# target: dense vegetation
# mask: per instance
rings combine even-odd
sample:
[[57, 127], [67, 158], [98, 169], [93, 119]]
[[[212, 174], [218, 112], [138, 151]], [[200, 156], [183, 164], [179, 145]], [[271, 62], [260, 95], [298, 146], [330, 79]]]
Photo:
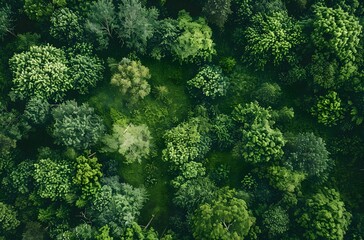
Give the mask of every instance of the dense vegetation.
[[364, 2], [357, 0], [48, 0], [0, 0], [0, 240], [24, 239], [86, 240], [183, 239], [276, 239], [299, 240], [303, 239], [362, 240], [364, 236], [364, 60]]

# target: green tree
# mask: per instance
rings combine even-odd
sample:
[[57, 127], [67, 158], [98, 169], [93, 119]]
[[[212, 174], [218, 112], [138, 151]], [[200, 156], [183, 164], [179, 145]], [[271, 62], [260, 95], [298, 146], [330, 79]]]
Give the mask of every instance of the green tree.
[[213, 120], [211, 128], [212, 134], [212, 138], [222, 150], [230, 147], [233, 145], [234, 141], [233, 133], [234, 133], [235, 126], [232, 119], [228, 115], [222, 114], [218, 114], [214, 120]]
[[258, 102], [264, 106], [271, 106], [277, 103], [282, 93], [281, 87], [276, 83], [263, 82], [258, 90], [253, 93], [254, 97], [256, 98]]
[[[315, 48], [315, 52], [312, 59], [312, 68], [311, 73], [313, 76], [315, 83], [324, 88], [335, 88], [339, 87], [353, 75], [357, 69], [356, 65], [360, 38], [362, 28], [357, 18], [344, 11], [342, 8], [332, 8], [321, 5], [317, 5], [314, 7], [313, 30], [311, 36], [313, 44]], [[330, 72], [329, 78], [325, 77]]]
[[274, 206], [265, 211], [262, 216], [263, 218], [263, 226], [267, 229], [269, 236], [275, 236], [280, 235], [288, 231], [290, 222], [289, 217], [287, 210], [284, 209], [280, 206]]
[[156, 24], [157, 24], [158, 12], [156, 8], [151, 8], [149, 9], [143, 6], [139, 0], [121, 0], [119, 7], [118, 15], [119, 25], [117, 31], [118, 37], [126, 43], [127, 47], [132, 48], [140, 52], [144, 52], [147, 46], [147, 42], [153, 35]]
[[6, 5], [0, 8], [0, 40], [1, 40], [9, 33], [15, 36], [14, 31], [13, 33], [14, 25], [14, 21], [12, 18], [12, 12], [9, 6], [7, 5]]
[[207, 65], [207, 66], [201, 68], [197, 75], [193, 78], [191, 80], [187, 81], [187, 84], [192, 87], [199, 89], [206, 97], [209, 97], [214, 98], [220, 96], [225, 96], [227, 92], [227, 89], [229, 85], [228, 78], [224, 76], [220, 67], [216, 66], [211, 66]]
[[69, 51], [68, 55], [69, 61], [68, 60], [69, 68], [69, 75], [72, 80], [73, 84], [73, 89], [78, 91], [79, 93], [83, 94], [87, 94], [90, 87], [95, 87], [97, 83], [102, 80], [104, 67], [100, 59], [93, 53], [92, 46], [88, 44], [77, 44]]
[[76, 13], [71, 10], [67, 8], [62, 8], [54, 12], [50, 20], [51, 21], [50, 34], [52, 37], [67, 44], [72, 44], [76, 41], [80, 39], [83, 34], [83, 29], [79, 18]]
[[325, 141], [320, 137], [316, 136], [312, 133], [306, 132], [308, 133], [301, 133], [288, 142], [287, 147], [287, 157], [288, 163], [294, 170], [301, 171], [305, 173], [310, 177], [319, 177], [320, 179], [325, 178], [325, 174], [329, 170], [330, 164], [329, 152], [327, 150]]
[[315, 106], [311, 108], [311, 111], [312, 115], [317, 117], [319, 123], [321, 123], [327, 126], [333, 126], [338, 124], [344, 117], [344, 109], [342, 105], [342, 102], [337, 93], [333, 91], [331, 91], [326, 95], [324, 96], [320, 96]]
[[217, 198], [211, 201], [211, 203], [204, 203], [196, 210], [192, 217], [192, 228], [193, 236], [197, 239], [220, 239], [224, 240], [233, 239], [243, 239], [247, 235], [249, 230], [254, 223], [255, 219], [248, 210], [247, 205], [245, 201], [236, 197], [236, 192], [232, 190], [228, 190], [223, 193], [219, 194]]
[[57, 200], [67, 200], [73, 193], [72, 186], [72, 177], [71, 179], [73, 169], [67, 162], [63, 161], [57, 161], [49, 159], [42, 159], [34, 164], [34, 179], [38, 190], [37, 190], [40, 197], [50, 199], [54, 201]]
[[26, 105], [24, 112], [24, 117], [30, 122], [34, 124], [40, 124], [44, 123], [47, 119], [49, 115], [51, 106], [46, 100], [37, 98], [31, 98]]
[[231, 0], [206, 0], [202, 10], [202, 12], [206, 17], [209, 22], [216, 25], [217, 26], [221, 29], [223, 29], [224, 25], [227, 20], [229, 15], [232, 11], [231, 10]]
[[0, 227], [1, 233], [5, 233], [7, 231], [16, 229], [20, 224], [20, 222], [17, 218], [17, 214], [15, 210], [10, 206], [2, 202], [0, 202]]
[[12, 89], [15, 98], [24, 99], [34, 97], [50, 100], [59, 101], [64, 97], [66, 91], [72, 88], [72, 80], [68, 75], [67, 59], [63, 51], [50, 45], [45, 45], [41, 46], [31, 46], [28, 51], [17, 54], [14, 55], [9, 61], [10, 68], [13, 74], [13, 83], [14, 85]]
[[76, 158], [75, 168], [76, 172], [73, 178], [73, 183], [81, 187], [81, 196], [78, 202], [78, 205], [84, 205], [86, 200], [94, 196], [98, 191], [101, 187], [100, 180], [102, 176], [101, 168], [102, 166], [98, 161], [96, 157], [89, 158], [89, 157], [80, 156]]
[[117, 67], [117, 71], [113, 75], [111, 80], [111, 84], [119, 87], [121, 92], [126, 95], [127, 93], [130, 102], [135, 103], [139, 100], [147, 96], [150, 92], [150, 86], [147, 81], [151, 76], [148, 68], [142, 65], [140, 61], [131, 60], [127, 58], [123, 58], [120, 62]]
[[147, 125], [143, 124], [138, 126], [131, 124], [124, 124], [115, 123], [113, 126], [113, 134], [104, 136], [105, 150], [112, 152], [116, 151], [125, 157], [125, 162], [129, 164], [130, 163], [137, 162], [141, 163], [142, 159], [147, 158], [150, 152], [150, 147], [151, 135]]
[[24, 10], [28, 17], [33, 20], [37, 20], [38, 21], [43, 20], [50, 16], [53, 12], [55, 8], [60, 7], [65, 7], [67, 3], [66, 0], [24, 0]]
[[249, 57], [246, 59], [253, 65], [263, 69], [268, 63], [278, 65], [284, 62], [293, 62], [295, 57], [293, 52], [298, 45], [302, 42], [301, 29], [294, 19], [288, 16], [287, 11], [277, 11], [269, 15], [265, 13], [257, 13], [252, 19], [252, 26], [247, 28], [245, 32], [245, 36], [247, 43], [245, 49]]
[[157, 25], [153, 36], [151, 39], [151, 43], [153, 47], [151, 54], [152, 57], [159, 60], [167, 55], [170, 55], [173, 47], [178, 37], [181, 33], [181, 29], [178, 26], [178, 20], [169, 18], [165, 18], [165, 19], [160, 20]]
[[215, 45], [212, 39], [212, 32], [210, 28], [206, 23], [203, 17], [193, 21], [192, 17], [185, 11], [183, 10], [179, 12], [178, 22], [178, 26], [181, 30], [181, 32], [178, 36], [175, 43], [172, 46], [171, 50], [174, 57], [181, 62], [190, 62], [211, 61], [213, 55], [216, 54]]
[[54, 123], [52, 133], [55, 139], [55, 142], [64, 146], [73, 147], [77, 149], [86, 149], [91, 147], [96, 144], [104, 132], [104, 126], [102, 120], [99, 116], [94, 113], [94, 109], [90, 107], [85, 103], [80, 106], [78, 106], [76, 102], [73, 100], [61, 104], [56, 108], [52, 110], [52, 114], [55, 122]]
[[282, 147], [286, 144], [282, 134], [279, 129], [272, 128], [273, 123], [271, 120], [271, 115], [269, 110], [262, 107], [256, 102], [252, 102], [244, 106], [238, 105], [233, 112], [233, 118], [242, 125], [241, 130], [242, 134], [241, 141], [237, 146], [237, 151], [246, 161], [254, 163], [266, 162], [278, 159], [283, 156], [283, 152]]
[[301, 187], [301, 183], [305, 178], [306, 177], [304, 173], [300, 172], [292, 171], [287, 168], [279, 166], [270, 166], [267, 170], [267, 176], [269, 180], [270, 185], [271, 185], [275, 188], [286, 193], [292, 193], [299, 192]]
[[93, 3], [90, 8], [87, 18], [85, 26], [86, 30], [95, 36], [100, 47], [101, 48], [107, 48], [108, 44], [109, 44], [109, 40], [112, 36], [117, 26], [117, 21], [115, 7], [112, 0], [98, 0]]
[[318, 239], [324, 239], [335, 240], [344, 239], [345, 232], [346, 232], [350, 223], [351, 215], [345, 208], [344, 202], [340, 198], [340, 193], [333, 189], [324, 188], [305, 201], [303, 207], [296, 212], [297, 220], [298, 224], [305, 229], [304, 237], [307, 239], [313, 240]]

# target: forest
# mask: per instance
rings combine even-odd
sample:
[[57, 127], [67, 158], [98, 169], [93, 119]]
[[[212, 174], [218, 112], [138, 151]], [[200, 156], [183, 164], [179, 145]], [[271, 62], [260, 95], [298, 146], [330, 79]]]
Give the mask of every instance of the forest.
[[0, 0], [0, 240], [241, 240], [364, 240], [364, 1], [360, 0]]

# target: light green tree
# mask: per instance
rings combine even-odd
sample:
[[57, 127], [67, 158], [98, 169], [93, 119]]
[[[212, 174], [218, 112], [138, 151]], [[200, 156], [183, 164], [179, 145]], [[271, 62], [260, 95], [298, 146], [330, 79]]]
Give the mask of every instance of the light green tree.
[[337, 240], [344, 239], [345, 232], [346, 232], [350, 223], [351, 215], [345, 208], [344, 202], [340, 198], [340, 193], [333, 189], [323, 188], [325, 189], [320, 190], [310, 198], [306, 199], [302, 208], [296, 211], [297, 221], [299, 225], [305, 229], [304, 237], [311, 240], [320, 239]]
[[245, 35], [247, 42], [245, 49], [248, 55], [247, 61], [253, 65], [263, 69], [268, 64], [280, 65], [283, 62], [292, 62], [295, 57], [293, 51], [302, 41], [302, 37], [301, 28], [293, 18], [289, 17], [286, 11], [278, 11], [271, 14], [261, 13], [256, 14], [252, 19], [252, 26], [247, 28]]
[[90, 107], [85, 103], [80, 106], [78, 106], [76, 102], [73, 100], [61, 104], [56, 108], [52, 110], [52, 114], [55, 122], [54, 123], [52, 131], [56, 143], [59, 144], [70, 147], [73, 147], [77, 149], [86, 149], [91, 147], [97, 143], [104, 132], [104, 126], [102, 120], [99, 116], [94, 113], [94, 109]]
[[195, 239], [206, 239], [233, 240], [243, 239], [248, 234], [249, 230], [256, 220], [249, 211], [245, 201], [236, 197], [236, 192], [232, 190], [227, 190], [223, 193], [219, 194], [217, 198], [211, 201], [211, 203], [204, 203], [196, 210], [192, 217], [192, 232]]
[[149, 156], [150, 150], [150, 142], [152, 138], [148, 126], [144, 124], [140, 125], [115, 123], [113, 126], [113, 131], [111, 135], [106, 135], [104, 138], [105, 150], [108, 151], [113, 152], [117, 151], [118, 152], [125, 157], [125, 162], [129, 164], [130, 163], [137, 162], [141, 163], [142, 159], [144, 159]]
[[117, 67], [117, 71], [113, 75], [111, 80], [111, 84], [118, 87], [123, 94], [128, 94], [130, 103], [135, 103], [139, 100], [147, 96], [150, 92], [150, 86], [147, 81], [151, 76], [148, 68], [142, 65], [140, 61], [131, 60], [127, 58], [123, 58], [120, 62]]
[[67, 60], [63, 50], [54, 47], [50, 45], [45, 45], [41, 46], [31, 46], [29, 50], [18, 54], [15, 54], [9, 61], [10, 68], [13, 74], [13, 83], [14, 85], [12, 89], [16, 98], [23, 99], [34, 97], [50, 100], [59, 101], [64, 97], [66, 91], [72, 88], [72, 79], [68, 77], [68, 71]]
[[16, 229], [20, 224], [20, 222], [17, 218], [17, 214], [15, 210], [10, 206], [2, 202], [0, 202], [0, 230], [2, 230], [1, 233], [5, 233], [7, 231]]
[[210, 27], [206, 23], [205, 18], [199, 18], [194, 21], [190, 15], [184, 10], [179, 12], [178, 23], [178, 27], [180, 28], [181, 32], [177, 38], [175, 43], [171, 47], [172, 54], [175, 58], [181, 62], [190, 62], [211, 61], [213, 55], [216, 54], [215, 45], [212, 39], [212, 32]]
[[313, 116], [317, 117], [318, 122], [323, 124], [327, 126], [333, 126], [338, 124], [344, 117], [344, 109], [342, 105], [342, 102], [338, 95], [336, 91], [331, 91], [326, 95], [324, 96], [320, 96], [316, 104], [316, 105], [311, 108], [311, 112]]

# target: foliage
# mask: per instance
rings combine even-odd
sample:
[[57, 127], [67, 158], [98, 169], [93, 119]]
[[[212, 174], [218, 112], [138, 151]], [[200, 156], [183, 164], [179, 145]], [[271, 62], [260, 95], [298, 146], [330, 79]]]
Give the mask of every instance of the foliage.
[[148, 41], [153, 35], [156, 24], [157, 24], [158, 12], [156, 8], [152, 8], [148, 9], [142, 5], [139, 0], [121, 0], [119, 7], [118, 16], [119, 24], [117, 31], [119, 38], [123, 40], [129, 48], [132, 48], [140, 52], [144, 52]]
[[219, 27], [221, 29], [223, 29], [224, 25], [227, 20], [230, 13], [232, 12], [230, 8], [231, 8], [231, 0], [209, 0], [207, 1], [206, 1], [203, 7], [202, 13], [206, 16], [207, 20], [212, 23]]
[[325, 173], [329, 170], [330, 164], [329, 153], [326, 148], [326, 144], [324, 140], [320, 137], [316, 136], [312, 133], [307, 132], [305, 133], [300, 133], [287, 144], [287, 156], [288, 164], [293, 167], [294, 170], [301, 171], [305, 173], [310, 177], [319, 177], [320, 179], [325, 178]]
[[29, 50], [15, 55], [9, 60], [9, 65], [14, 77], [13, 82], [14, 85], [12, 89], [17, 99], [24, 99], [34, 97], [59, 101], [64, 97], [65, 92], [72, 88], [72, 79], [69, 78], [67, 72], [68, 72], [67, 61], [63, 51], [50, 45], [45, 45], [41, 46], [31, 46]]
[[73, 183], [81, 187], [81, 198], [80, 196], [81, 201], [87, 199], [92, 198], [97, 192], [101, 187], [100, 183], [100, 179], [102, 176], [101, 168], [102, 166], [98, 161], [96, 157], [89, 158], [89, 157], [80, 156], [76, 158], [75, 169], [76, 173], [73, 179]]
[[14, 26], [13, 22], [15, 21], [12, 18], [12, 12], [9, 6], [7, 5], [6, 5], [0, 8], [0, 40], [1, 40], [9, 33], [13, 35], [14, 35], [13, 30]]
[[34, 166], [32, 162], [28, 161], [24, 161], [20, 163], [19, 163], [16, 167], [10, 174], [10, 181], [9, 181], [14, 188], [20, 193], [24, 194], [28, 193], [32, 190], [32, 186], [31, 184], [32, 180], [32, 176], [34, 172]]
[[283, 152], [282, 148], [285, 144], [285, 141], [281, 132], [277, 129], [272, 128], [272, 123], [269, 121], [271, 116], [268, 110], [259, 106], [258, 102], [251, 102], [243, 107], [239, 105], [234, 109], [233, 118], [243, 125], [241, 129], [242, 133], [241, 143], [237, 145], [239, 154], [248, 162], [257, 163], [266, 162], [278, 159], [283, 156]]
[[234, 196], [236, 193], [232, 190], [227, 190], [209, 203], [201, 204], [192, 217], [192, 222], [193, 236], [197, 239], [243, 239], [247, 235], [250, 228], [255, 221], [255, 219], [248, 210], [245, 201]]
[[288, 193], [294, 193], [300, 191], [301, 183], [305, 178], [306, 177], [304, 173], [300, 172], [292, 171], [287, 168], [278, 166], [270, 166], [267, 170], [267, 176], [269, 179], [269, 183], [275, 188], [281, 191]]
[[211, 141], [210, 139], [199, 125], [201, 120], [196, 118], [189, 121], [180, 124], [174, 128], [167, 131], [164, 135], [166, 146], [162, 153], [163, 155], [163, 160], [173, 163], [174, 166], [180, 167], [184, 165], [185, 163], [202, 158], [206, 154], [210, 148]]
[[66, 146], [73, 147], [77, 149], [86, 149], [91, 147], [96, 144], [102, 135], [104, 131], [104, 126], [101, 118], [94, 113], [94, 109], [90, 107], [85, 103], [79, 106], [78, 107], [77, 103], [73, 100], [61, 104], [56, 108], [52, 110], [52, 114], [55, 121], [52, 133], [55, 139], [56, 143]]
[[140, 61], [131, 60], [127, 58], [123, 58], [118, 65], [117, 72], [112, 75], [111, 84], [116, 86], [120, 88], [120, 90], [124, 95], [129, 94], [129, 100], [132, 104], [143, 98], [147, 96], [150, 92], [150, 86], [147, 81], [151, 76], [148, 68], [142, 65]]
[[76, 13], [71, 10], [67, 8], [62, 8], [55, 11], [52, 15], [50, 20], [51, 24], [50, 31], [50, 35], [54, 38], [58, 40], [67, 44], [71, 44], [80, 39], [83, 33], [83, 28], [80, 22], [80, 20]]
[[68, 55], [69, 61], [68, 60], [69, 68], [69, 75], [72, 80], [73, 84], [73, 89], [78, 90], [79, 93], [84, 94], [88, 93], [89, 87], [95, 87], [97, 83], [102, 80], [104, 68], [100, 59], [92, 53], [92, 47], [87, 44], [74, 45], [74, 49], [71, 49]]
[[224, 76], [220, 67], [208, 65], [202, 68], [201, 68], [197, 75], [186, 83], [192, 87], [196, 88], [202, 91], [202, 92], [204, 96], [213, 98], [226, 95], [228, 86], [229, 84], [227, 77]]
[[223, 114], [220, 114], [216, 116], [216, 117], [213, 121], [211, 126], [212, 136], [213, 140], [217, 142], [217, 144], [221, 149], [225, 149], [230, 147], [233, 145], [234, 141], [233, 134], [235, 125], [234, 124], [231, 118], [227, 115]]
[[125, 157], [125, 162], [129, 164], [135, 162], [141, 163], [142, 159], [148, 157], [150, 150], [150, 142], [152, 137], [147, 125], [143, 124], [142, 125], [124, 124], [115, 123], [113, 126], [113, 134], [104, 136], [105, 150], [112, 152], [117, 151]]
[[113, 177], [109, 178], [104, 178], [103, 185], [100, 190], [92, 200], [91, 211], [92, 209], [92, 215], [99, 226], [103, 226], [108, 225], [112, 231], [113, 235], [117, 236], [121, 236], [125, 229], [136, 220], [136, 218], [139, 214], [141, 208], [146, 200], [146, 191], [142, 188], [134, 188], [128, 184], [119, 183], [118, 177]]
[[47, 0], [24, 0], [24, 10], [28, 17], [32, 20], [36, 20], [38, 21], [43, 20], [48, 17], [53, 13], [54, 9], [58, 7], [62, 7], [66, 6], [66, 0], [51, 0], [53, 1]]
[[98, 0], [93, 3], [90, 8], [85, 25], [85, 29], [95, 36], [100, 47], [101, 48], [106, 48], [109, 43], [109, 38], [111, 38], [113, 33], [117, 27], [115, 7], [112, 0]]
[[294, 58], [293, 52], [296, 46], [298, 46], [302, 41], [302, 35], [300, 27], [294, 20], [294, 19], [288, 16], [287, 12], [283, 11], [278, 11], [268, 15], [263, 13], [259, 13], [252, 18], [252, 26], [247, 28], [245, 35], [247, 42], [245, 49], [249, 56], [248, 61], [255, 66], [263, 69], [268, 63], [278, 65], [284, 62], [292, 62]]
[[333, 126], [338, 124], [343, 118], [344, 110], [342, 104], [342, 102], [337, 93], [333, 91], [330, 92], [324, 96], [320, 96], [316, 104], [311, 110], [312, 115], [317, 117], [319, 123], [321, 123], [327, 126]]
[[37, 186], [39, 196], [43, 198], [47, 198], [53, 200], [53, 201], [62, 199], [65, 200], [72, 194], [72, 179], [71, 181], [72, 168], [69, 164], [64, 161], [57, 161], [49, 159], [42, 159], [34, 164], [34, 179]]
[[275, 206], [271, 208], [270, 208], [265, 212], [263, 214], [263, 224], [268, 231], [269, 236], [274, 236], [279, 235], [285, 232], [289, 229], [290, 219], [289, 221], [289, 216], [286, 210], [285, 210], [280, 206]]
[[254, 94], [254, 96], [257, 100], [258, 102], [264, 106], [269, 106], [273, 105], [277, 103], [282, 94], [281, 87], [276, 83], [272, 83], [264, 82], [260, 87]]
[[190, 211], [194, 211], [198, 206], [204, 203], [209, 202], [214, 198], [215, 194], [215, 190], [216, 186], [211, 182], [211, 180], [205, 177], [200, 177], [195, 179], [186, 181], [180, 185], [173, 199], [173, 201], [176, 205], [186, 209]]
[[324, 188], [305, 201], [303, 208], [296, 212], [297, 216], [297, 221], [305, 230], [304, 236], [308, 239], [323, 239], [321, 238], [330, 239], [343, 239], [350, 223], [351, 214], [345, 210], [344, 202], [341, 201], [339, 192], [333, 189]]
[[212, 56], [217, 53], [214, 47], [215, 45], [212, 39], [212, 31], [203, 18], [199, 18], [194, 22], [192, 18], [185, 10], [179, 12], [178, 22], [178, 26], [182, 31], [177, 38], [175, 43], [172, 46], [172, 54], [175, 58], [181, 62], [190, 62], [211, 61]]
[[17, 214], [13, 209], [12, 207], [2, 202], [0, 202], [0, 229], [2, 230], [1, 232], [3, 233], [7, 231], [15, 229], [19, 226], [20, 223], [16, 216]]
[[50, 105], [46, 100], [37, 98], [31, 98], [26, 105], [24, 112], [24, 117], [29, 121], [32, 123], [37, 124], [41, 124], [45, 122], [50, 112]]

